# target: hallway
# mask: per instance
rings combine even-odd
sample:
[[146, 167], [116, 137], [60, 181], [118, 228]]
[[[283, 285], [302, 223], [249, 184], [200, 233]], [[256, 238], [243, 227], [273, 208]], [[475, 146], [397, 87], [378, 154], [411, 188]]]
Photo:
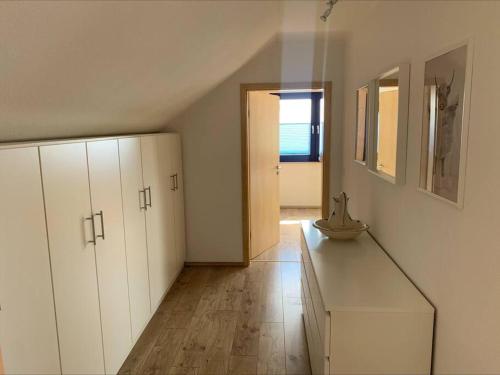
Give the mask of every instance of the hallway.
[[186, 267], [181, 274], [140, 338], [121, 369], [119, 374], [238, 374], [310, 374], [310, 368], [302, 316], [300, 271], [300, 223], [294, 221], [319, 215], [319, 210], [282, 210], [281, 243], [261, 255], [247, 267]]

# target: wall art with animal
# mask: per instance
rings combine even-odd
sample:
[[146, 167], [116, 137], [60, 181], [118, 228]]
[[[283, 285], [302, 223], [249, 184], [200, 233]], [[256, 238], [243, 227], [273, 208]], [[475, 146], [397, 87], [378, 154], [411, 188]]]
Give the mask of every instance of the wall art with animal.
[[458, 198], [461, 167], [460, 168], [462, 147], [464, 102], [466, 78], [468, 45], [464, 45], [433, 58], [425, 63], [425, 76], [423, 120], [421, 169], [420, 187], [452, 202], [457, 202]]

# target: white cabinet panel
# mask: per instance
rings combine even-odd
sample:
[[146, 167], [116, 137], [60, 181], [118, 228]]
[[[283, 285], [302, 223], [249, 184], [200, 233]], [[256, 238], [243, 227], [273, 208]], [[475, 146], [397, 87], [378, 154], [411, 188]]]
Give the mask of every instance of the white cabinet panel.
[[173, 215], [172, 214], [173, 206], [172, 195], [167, 193], [171, 180], [170, 173], [171, 158], [168, 146], [169, 139], [161, 135], [141, 137], [141, 147], [144, 185], [146, 190], [146, 220], [150, 286], [151, 306], [155, 310], [173, 280], [176, 263]]
[[60, 373], [59, 357], [48, 248], [47, 243], [45, 220], [38, 151], [36, 147], [0, 150], [0, 205], [1, 209], [0, 222], [0, 303], [2, 309], [0, 313], [0, 341], [4, 359], [5, 373], [10, 374], [53, 374]]
[[94, 245], [88, 242], [92, 239], [90, 227], [92, 221], [86, 220], [91, 214], [88, 174], [85, 142], [45, 146], [40, 147], [41, 164], [46, 206], [46, 213], [58, 328], [62, 370], [66, 374], [103, 374], [104, 364], [97, 281]]
[[174, 141], [176, 136], [175, 134], [160, 134], [155, 136], [158, 149], [158, 161], [161, 167], [159, 170], [160, 182], [160, 188], [159, 193], [162, 197], [162, 204], [161, 208], [163, 216], [162, 219], [163, 221], [162, 226], [165, 233], [164, 237], [168, 268], [168, 288], [172, 285], [178, 273], [179, 269], [176, 240], [175, 207], [175, 203], [177, 180], [173, 168], [174, 157], [173, 152], [175, 149]]
[[178, 269], [177, 273], [183, 268], [185, 260], [186, 248], [186, 237], [184, 203], [184, 195], [183, 193], [184, 189], [182, 163], [182, 158], [181, 141], [180, 136], [176, 134], [169, 135], [171, 138], [172, 172], [175, 177], [174, 204], [175, 237]]
[[140, 138], [119, 139], [119, 148], [123, 207], [127, 261], [132, 333], [134, 341], [139, 337], [151, 314], [150, 304], [146, 230], [145, 223], [145, 215], [140, 143]]
[[125, 239], [121, 193], [120, 166], [117, 140], [87, 142], [87, 151], [92, 211], [94, 215], [96, 242], [95, 246], [103, 339], [106, 374], [116, 374], [132, 346], [130, 313], [125, 246]]

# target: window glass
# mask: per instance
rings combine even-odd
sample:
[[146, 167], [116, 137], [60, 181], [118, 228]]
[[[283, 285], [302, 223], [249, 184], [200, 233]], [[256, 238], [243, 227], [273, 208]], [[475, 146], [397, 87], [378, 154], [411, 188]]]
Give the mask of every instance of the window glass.
[[310, 149], [310, 136], [311, 138], [310, 124], [280, 124], [280, 155], [309, 155], [311, 150]]
[[311, 151], [311, 99], [286, 99], [280, 101], [280, 155], [309, 155]]
[[280, 101], [280, 123], [310, 123], [311, 119], [311, 99], [284, 99]]

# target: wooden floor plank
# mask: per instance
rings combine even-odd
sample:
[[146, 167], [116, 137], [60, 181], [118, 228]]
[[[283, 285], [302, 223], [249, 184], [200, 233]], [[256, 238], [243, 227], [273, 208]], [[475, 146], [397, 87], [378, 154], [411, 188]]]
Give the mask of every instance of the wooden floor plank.
[[258, 360], [257, 356], [231, 356], [229, 364], [229, 370], [228, 375], [257, 375], [257, 366]]
[[285, 342], [285, 347], [286, 369], [287, 374], [300, 375], [308, 375], [311, 373], [307, 345], [305, 335], [305, 330], [303, 324], [298, 324], [294, 323], [284, 324]]
[[260, 330], [259, 351], [258, 355], [257, 374], [275, 375], [280, 374], [286, 374], [284, 339], [284, 328], [282, 323], [262, 323]]
[[164, 375], [166, 370], [172, 367], [178, 351], [185, 335], [187, 329], [171, 329], [170, 328], [162, 330], [162, 334], [156, 342], [145, 361], [145, 365], [140, 374], [149, 375]]
[[167, 374], [170, 375], [198, 375], [198, 369], [196, 368], [189, 368], [175, 367], [171, 367], [168, 372]]
[[178, 288], [173, 288], [168, 294], [169, 298], [165, 298], [137, 341], [135, 345], [119, 371], [120, 374], [129, 374], [131, 375], [143, 373], [144, 369], [148, 364], [147, 359], [157, 341], [161, 336], [165, 327], [165, 323], [168, 315], [172, 312], [180, 300], [182, 295], [185, 291]]
[[214, 316], [213, 337], [214, 337], [206, 351], [205, 358], [199, 372], [200, 375], [227, 374], [229, 367], [230, 354], [233, 342], [238, 316], [238, 312], [232, 311], [217, 311]]
[[261, 271], [262, 273], [262, 264], [253, 263], [246, 269], [239, 317], [237, 325], [231, 353], [236, 356], [257, 356], [260, 332], [261, 314], [260, 316], [261, 308], [260, 301], [263, 285]]
[[263, 278], [262, 280], [263, 286], [261, 290], [260, 303], [260, 320], [263, 322], [283, 322], [282, 288], [281, 277], [280, 264], [273, 262], [265, 262], [263, 270]]
[[218, 303], [218, 310], [223, 310], [240, 311], [241, 307], [241, 303], [243, 294], [243, 290], [245, 279], [245, 275], [241, 268], [234, 268], [229, 271], [227, 280], [225, 281], [221, 297]]

